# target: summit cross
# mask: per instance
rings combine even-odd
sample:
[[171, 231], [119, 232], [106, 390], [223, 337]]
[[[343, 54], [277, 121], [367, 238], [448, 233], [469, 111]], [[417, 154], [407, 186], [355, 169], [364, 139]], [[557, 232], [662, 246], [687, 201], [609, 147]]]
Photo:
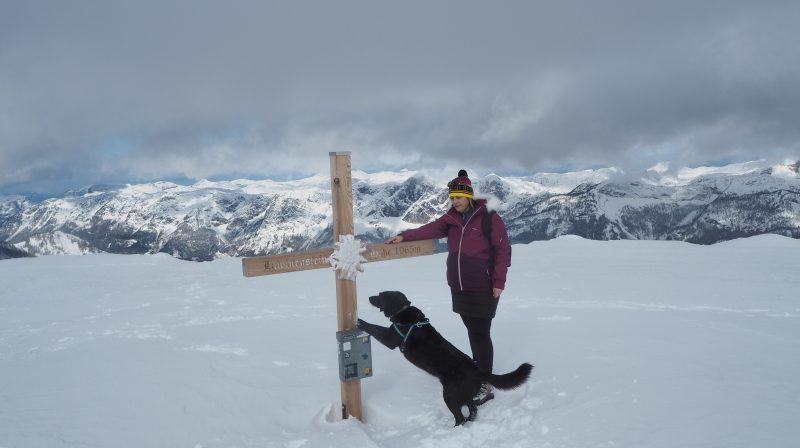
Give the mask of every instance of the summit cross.
[[[330, 152], [333, 227], [333, 239], [338, 242], [343, 235], [354, 235], [354, 219], [350, 152]], [[334, 251], [333, 247], [323, 249], [266, 256], [243, 258], [242, 263], [244, 277], [251, 277], [325, 268], [331, 268], [330, 258]], [[369, 262], [406, 258], [434, 254], [434, 239], [392, 244], [368, 244], [363, 256]], [[339, 331], [355, 330], [357, 326], [357, 290], [355, 280], [343, 279], [339, 268], [336, 277], [337, 318]], [[363, 422], [360, 379], [341, 382], [342, 418], [354, 417]]]

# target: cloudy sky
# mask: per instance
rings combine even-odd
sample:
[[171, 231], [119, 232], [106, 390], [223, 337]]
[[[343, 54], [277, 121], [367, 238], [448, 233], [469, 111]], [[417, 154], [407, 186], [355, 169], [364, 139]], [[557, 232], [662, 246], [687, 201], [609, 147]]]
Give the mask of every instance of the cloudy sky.
[[26, 1], [0, 0], [0, 192], [58, 192], [95, 183], [137, 182], [162, 179], [294, 178], [328, 171], [329, 151], [352, 151], [354, 168], [367, 171], [461, 166], [507, 174], [616, 166], [634, 172], [664, 161], [681, 167], [767, 159], [779, 162], [800, 157], [800, 1], [591, 1], [385, 1]]

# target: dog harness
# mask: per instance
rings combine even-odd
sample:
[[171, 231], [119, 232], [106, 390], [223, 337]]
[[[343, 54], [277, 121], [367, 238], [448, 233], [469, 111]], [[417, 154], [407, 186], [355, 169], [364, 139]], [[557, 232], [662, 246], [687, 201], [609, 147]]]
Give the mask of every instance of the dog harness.
[[[402, 324], [394, 323], [392, 326], [399, 335], [403, 337], [403, 341], [400, 346], [401, 353], [405, 352], [408, 339], [415, 328], [420, 328], [429, 325], [429, 320], [430, 319], [426, 318], [414, 324]], [[404, 334], [400, 327], [408, 327], [408, 329]]]

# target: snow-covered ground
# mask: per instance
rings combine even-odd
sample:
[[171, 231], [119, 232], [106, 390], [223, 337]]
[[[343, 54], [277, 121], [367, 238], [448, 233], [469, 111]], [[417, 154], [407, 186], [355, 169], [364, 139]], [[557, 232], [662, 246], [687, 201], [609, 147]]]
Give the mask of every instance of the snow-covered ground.
[[[373, 343], [374, 377], [362, 381], [365, 421], [338, 420], [340, 392], [337, 370], [334, 272], [321, 270], [246, 279], [236, 258], [198, 264], [163, 256], [96, 255], [4, 260], [0, 267], [0, 448], [56, 447], [540, 447], [796, 447], [800, 438], [800, 241], [767, 235], [709, 246], [659, 241], [590, 241], [572, 237], [515, 246], [508, 285], [493, 326], [496, 372], [505, 373], [526, 360], [536, 366], [531, 380], [519, 390], [497, 393], [497, 398], [480, 408], [478, 421], [454, 429], [438, 381], [407, 363], [400, 354]], [[382, 323], [384, 317], [368, 305], [367, 296], [382, 290], [401, 290], [430, 317], [437, 329], [463, 350], [469, 346], [459, 317], [452, 313], [444, 280], [444, 254], [370, 264], [358, 278], [360, 317]]]

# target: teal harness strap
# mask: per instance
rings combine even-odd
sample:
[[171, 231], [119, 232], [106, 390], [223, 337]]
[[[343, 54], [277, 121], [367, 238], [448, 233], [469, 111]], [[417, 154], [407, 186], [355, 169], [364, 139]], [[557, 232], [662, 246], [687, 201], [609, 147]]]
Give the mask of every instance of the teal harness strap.
[[[430, 319], [426, 318], [414, 324], [400, 324], [394, 323], [392, 326], [399, 335], [404, 338], [401, 344], [400, 349], [401, 352], [405, 352], [408, 339], [415, 328], [420, 328], [429, 325], [429, 320]], [[407, 332], [403, 333], [399, 328], [401, 325], [409, 327]]]

